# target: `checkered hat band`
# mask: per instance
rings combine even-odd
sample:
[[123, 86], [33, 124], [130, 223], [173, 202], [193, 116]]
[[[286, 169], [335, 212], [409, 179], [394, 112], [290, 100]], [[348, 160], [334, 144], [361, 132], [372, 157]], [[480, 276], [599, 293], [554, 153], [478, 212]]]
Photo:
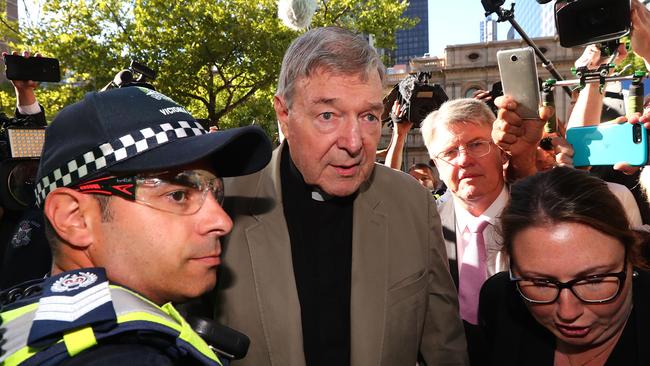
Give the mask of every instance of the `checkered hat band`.
[[56, 169], [44, 177], [37, 183], [35, 191], [37, 205], [40, 206], [48, 194], [56, 188], [70, 186], [79, 182], [85, 177], [110, 167], [115, 164], [158, 146], [183, 138], [201, 135], [208, 132], [197, 122], [178, 121], [166, 123], [153, 127], [147, 128], [119, 137], [113, 141], [102, 144], [70, 161], [66, 164]]

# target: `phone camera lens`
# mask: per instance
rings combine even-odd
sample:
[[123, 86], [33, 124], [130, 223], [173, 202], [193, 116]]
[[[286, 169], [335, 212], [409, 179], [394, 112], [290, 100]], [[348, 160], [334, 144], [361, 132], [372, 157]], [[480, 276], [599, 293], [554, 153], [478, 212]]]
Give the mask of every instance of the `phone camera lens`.
[[633, 139], [634, 143], [638, 143], [642, 142], [642, 132], [641, 130], [642, 126], [638, 124], [635, 124], [633, 127]]
[[510, 57], [511, 61], [516, 62], [518, 59], [519, 58], [515, 55], [513, 55]]

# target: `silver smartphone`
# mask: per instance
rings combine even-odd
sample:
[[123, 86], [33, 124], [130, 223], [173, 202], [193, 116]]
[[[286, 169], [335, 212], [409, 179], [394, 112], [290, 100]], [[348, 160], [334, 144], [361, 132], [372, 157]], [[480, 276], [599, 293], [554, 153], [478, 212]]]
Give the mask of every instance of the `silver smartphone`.
[[535, 54], [532, 48], [528, 47], [524, 48], [497, 51], [497, 60], [504, 94], [512, 96], [516, 101], [518, 105], [516, 112], [523, 119], [539, 119], [539, 114], [538, 110], [540, 105], [540, 85], [538, 79]]

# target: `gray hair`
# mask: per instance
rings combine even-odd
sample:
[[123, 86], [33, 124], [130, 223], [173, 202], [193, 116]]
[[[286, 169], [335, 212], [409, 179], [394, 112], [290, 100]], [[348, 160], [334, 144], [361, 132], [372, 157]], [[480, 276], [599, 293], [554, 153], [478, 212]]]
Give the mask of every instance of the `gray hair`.
[[291, 108], [297, 80], [304, 77], [309, 77], [311, 73], [321, 68], [333, 73], [345, 75], [361, 75], [362, 80], [366, 80], [369, 74], [376, 70], [379, 74], [382, 83], [385, 75], [384, 65], [376, 52], [365, 39], [348, 30], [337, 27], [324, 27], [310, 30], [293, 41], [285, 53], [279, 77], [276, 96], [284, 98], [287, 107]]
[[461, 123], [471, 123], [477, 125], [491, 126], [496, 118], [494, 114], [486, 103], [473, 98], [462, 98], [445, 102], [438, 110], [430, 113], [423, 121], [421, 125], [421, 131], [425, 145], [431, 154], [431, 144], [434, 138], [436, 128], [452, 124]]

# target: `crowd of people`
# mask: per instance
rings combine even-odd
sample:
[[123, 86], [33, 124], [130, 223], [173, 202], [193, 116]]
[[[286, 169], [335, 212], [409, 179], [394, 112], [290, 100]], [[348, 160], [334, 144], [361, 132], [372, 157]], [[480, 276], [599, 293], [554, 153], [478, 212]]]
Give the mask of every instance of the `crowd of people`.
[[[404, 138], [413, 125], [407, 121], [397, 124], [385, 165], [375, 163], [383, 109], [384, 65], [364, 38], [340, 27], [313, 28], [295, 39], [285, 53], [273, 103], [283, 140], [274, 150], [264, 131], [255, 126], [216, 131], [206, 130], [180, 104], [152, 89], [134, 86], [87, 94], [82, 100], [61, 110], [47, 128], [35, 183], [36, 206], [26, 218], [4, 210], [2, 240], [10, 244], [3, 260], [0, 300], [0, 363], [10, 365], [229, 365], [584, 365], [650, 365], [650, 351], [643, 343], [650, 325], [646, 313], [650, 280], [647, 246], [650, 236], [643, 228], [642, 203], [624, 185], [608, 182], [589, 170], [572, 168], [573, 147], [560, 135], [546, 136], [542, 127], [552, 112], [541, 107], [539, 120], [523, 120], [515, 113], [517, 101], [508, 95], [495, 99], [496, 114], [481, 97], [449, 100], [422, 121], [421, 132], [432, 162], [413, 165], [406, 173], [399, 171]], [[193, 329], [190, 319], [203, 315], [246, 334], [251, 346], [236, 355], [224, 344], [241, 338], [218, 341], [203, 329]], [[632, 0], [632, 51], [650, 61], [650, 12], [638, 0]], [[569, 125], [600, 124], [602, 96], [590, 87], [580, 92]], [[31, 115], [42, 126], [46, 116], [35, 98], [33, 82], [14, 82], [18, 99], [17, 116]], [[639, 123], [650, 129], [650, 110], [617, 119], [614, 123]], [[35, 254], [46, 252], [46, 264], [25, 266], [19, 258]], [[613, 168], [636, 178], [645, 174], [622, 161]], [[597, 49], [589, 47], [580, 62], [601, 63]], [[540, 140], [551, 137], [551, 148], [540, 152]], [[47, 241], [47, 251], [27, 244]]]

